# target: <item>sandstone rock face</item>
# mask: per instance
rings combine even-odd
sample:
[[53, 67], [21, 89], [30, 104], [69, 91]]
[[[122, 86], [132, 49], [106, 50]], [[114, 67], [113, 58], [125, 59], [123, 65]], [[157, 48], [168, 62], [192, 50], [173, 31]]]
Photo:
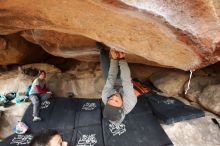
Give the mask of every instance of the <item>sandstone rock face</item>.
[[0, 49], [2, 50], [6, 49], [6, 45], [7, 43], [5, 39], [1, 37], [0, 40]]
[[218, 85], [211, 85], [205, 88], [199, 97], [199, 102], [202, 106], [211, 111], [214, 113], [215, 113], [220, 116], [220, 84], [216, 84]]
[[2, 94], [10, 92], [14, 92], [25, 93], [27, 89], [27, 88], [33, 81], [36, 77], [30, 76], [27, 75], [22, 73], [22, 70], [26, 68], [35, 68], [39, 70], [45, 70], [47, 74], [47, 78], [46, 78], [48, 89], [50, 89], [55, 95], [56, 96], [67, 97], [68, 93], [69, 92], [70, 92], [74, 93], [77, 97], [86, 98], [100, 98], [101, 96], [101, 92], [104, 85], [104, 82], [102, 78], [102, 73], [98, 64], [96, 63], [85, 63], [85, 62], [77, 65], [68, 71], [63, 73], [57, 68], [51, 65], [45, 64], [32, 64], [21, 66], [22, 67], [18, 70], [7, 72], [1, 75], [0, 78], [0, 93]]
[[61, 33], [53, 31], [37, 30], [28, 30], [30, 31], [25, 31], [20, 34], [27, 40], [31, 42], [39, 45], [46, 51], [51, 54], [55, 56], [61, 56], [65, 58], [74, 58], [82, 61], [98, 61], [99, 50], [97, 49], [95, 45], [96, 41], [82, 36], [77, 35], [73, 35], [65, 33]]
[[35, 68], [39, 70], [43, 70], [46, 71], [47, 74], [60, 73], [61, 71], [61, 70], [53, 65], [44, 63], [37, 63], [33, 64], [28, 64], [21, 66], [20, 66], [19, 70], [20, 72], [25, 69], [30, 68]]
[[157, 88], [163, 92], [171, 96], [174, 95], [178, 95], [183, 93], [184, 85], [186, 82], [188, 78], [188, 76], [186, 72], [181, 71], [177, 71], [167, 70], [168, 71], [163, 71], [156, 73], [151, 76], [150, 75], [150, 80], [154, 85]]
[[[198, 102], [198, 98], [199, 98], [204, 89], [205, 88], [211, 85], [219, 84], [220, 82], [220, 78], [218, 77], [210, 77], [202, 76], [198, 76], [193, 78], [192, 78], [190, 86], [190, 88], [185, 96], [188, 99], [195, 102]], [[188, 85], [185, 85], [185, 89], [186, 87]]]
[[[23, 31], [21, 34], [22, 37], [31, 42], [39, 45], [47, 52], [51, 54], [56, 56], [60, 56], [66, 58], [72, 58], [76, 59], [80, 61], [93, 62], [98, 62], [99, 60], [99, 51], [96, 47], [96, 41], [83, 36], [77, 35], [72, 35], [70, 34], [53, 31], [41, 30], [30, 30], [26, 31]], [[125, 57], [128, 62], [151, 65], [154, 66], [164, 66], [154, 62], [150, 61], [144, 58], [137, 55], [131, 54], [126, 54], [126, 57]], [[105, 49], [110, 49], [107, 45]]]
[[206, 112], [206, 113], [205, 117], [200, 118], [176, 123], [171, 125], [162, 125], [162, 126], [169, 137], [175, 146], [210, 146], [219, 145], [220, 141], [219, 136], [220, 138], [219, 128], [212, 122], [211, 118], [216, 118], [219, 122], [220, 120], [220, 119], [214, 115], [210, 113]]
[[85, 62], [77, 65], [77, 66], [70, 70], [66, 72], [59, 74], [55, 74], [48, 77], [48, 81], [47, 83], [50, 90], [58, 96], [62, 96], [66, 97], [70, 91], [71, 92], [73, 93], [77, 96], [75, 97], [86, 98], [101, 98], [101, 94], [104, 84], [104, 82], [102, 78], [102, 73], [98, 64], [96, 63], [85, 63]]
[[[45, 51], [55, 56], [60, 56], [66, 58], [72, 58], [76, 59], [80, 61], [93, 62], [99, 62], [99, 49], [96, 48], [96, 41], [80, 35], [72, 35], [70, 34], [53, 31], [43, 30], [26, 30], [28, 31], [23, 31], [21, 32], [21, 36], [32, 43], [40, 45]], [[126, 59], [128, 62], [144, 64], [150, 64], [156, 66], [162, 66], [154, 62], [146, 60], [145, 58], [137, 56], [138, 55], [126, 54]], [[110, 49], [110, 48], [106, 46], [106, 49]]]
[[[0, 65], [16, 64], [20, 64], [29, 63], [40, 61], [45, 59], [45, 58], [49, 55], [38, 46], [34, 45], [33, 44], [28, 42], [20, 36], [16, 34], [11, 34], [13, 35], [1, 36], [0, 37]], [[38, 55], [35, 55], [36, 54]]]
[[141, 64], [132, 64], [134, 63], [130, 64], [129, 65], [131, 73], [131, 77], [134, 78], [136, 78], [142, 81], [144, 81], [148, 80], [149, 77], [155, 73], [162, 72], [160, 71], [166, 70], [165, 68], [155, 67], [145, 65]]
[[[194, 0], [193, 2], [189, 0], [174, 0], [166, 1], [160, 0], [156, 1], [152, 0], [120, 0], [130, 5], [150, 12], [153, 14], [161, 16], [170, 24], [175, 27], [179, 29], [190, 33], [193, 35], [199, 35], [200, 38], [206, 38], [211, 41], [218, 42], [220, 38], [219, 33], [220, 32], [219, 28], [220, 28], [219, 24], [218, 11], [219, 1], [217, 0], [213, 0], [208, 1], [204, 0]], [[217, 6], [216, 8], [214, 7]]]
[[[214, 6], [213, 1], [197, 0], [192, 2], [188, 0], [180, 1], [175, 0], [171, 1], [150, 1], [122, 0], [133, 7], [131, 7], [119, 1], [115, 0], [97, 1], [99, 0], [89, 1], [82, 1], [78, 0], [74, 1], [69, 0], [60, 2], [52, 0], [28, 1], [15, 0], [12, 4], [10, 1], [1, 1], [0, 26], [3, 34], [11, 33], [16, 31], [27, 30], [52, 30], [73, 35], [81, 35], [99, 41], [103, 42], [107, 45], [140, 57], [145, 58], [146, 62], [149, 61], [162, 66], [177, 68], [184, 70], [195, 69], [200, 68], [219, 61], [220, 57], [220, 34], [219, 19], [216, 12], [218, 8]], [[55, 51], [51, 51], [51, 48], [44, 44], [42, 46], [54, 54], [61, 56], [67, 56], [70, 49], [62, 51], [55, 46]], [[141, 12], [138, 8], [143, 9]], [[47, 45], [54, 44], [54, 42]]]
[[26, 65], [22, 66], [19, 70], [15, 70], [7, 72], [1, 74], [0, 79], [0, 93], [3, 94], [11, 92], [17, 92], [22, 93], [22, 94], [26, 92], [27, 88], [33, 81], [36, 77], [26, 75], [22, 73], [22, 69], [29, 68], [35, 68], [39, 70], [44, 70], [47, 72], [47, 76], [50, 77], [51, 75], [52, 74], [61, 72], [60, 70], [55, 67], [51, 65], [46, 64], [42, 64], [38, 63], [40, 64], [36, 64]]
[[215, 10], [219, 18], [220, 18], [220, 5], [219, 0], [213, 0], [213, 5], [214, 3]]
[[26, 29], [18, 28], [19, 27], [6, 26], [0, 25], [0, 34], [2, 35], [6, 35], [15, 33], [19, 31], [25, 30]]

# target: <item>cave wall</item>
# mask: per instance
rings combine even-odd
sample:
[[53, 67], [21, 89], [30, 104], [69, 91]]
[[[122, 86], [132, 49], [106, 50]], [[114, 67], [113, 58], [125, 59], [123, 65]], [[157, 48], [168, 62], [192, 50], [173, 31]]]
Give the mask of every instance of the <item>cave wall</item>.
[[0, 65], [20, 64], [24, 64], [43, 61], [50, 55], [43, 50], [40, 46], [36, 45], [33, 44], [27, 41], [22, 37], [18, 34], [9, 34], [11, 35], [0, 36]]

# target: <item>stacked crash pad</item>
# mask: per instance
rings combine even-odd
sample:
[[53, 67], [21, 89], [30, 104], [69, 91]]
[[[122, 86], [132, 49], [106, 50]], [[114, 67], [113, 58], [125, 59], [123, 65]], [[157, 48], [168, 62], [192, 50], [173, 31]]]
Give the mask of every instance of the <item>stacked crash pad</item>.
[[152, 110], [156, 117], [162, 121], [166, 124], [172, 124], [180, 121], [189, 120], [197, 118], [204, 117], [205, 115], [203, 110], [187, 105], [173, 97], [166, 97], [158, 94], [154, 92], [150, 92], [143, 95], [143, 97], [145, 97], [147, 99], [150, 106]]

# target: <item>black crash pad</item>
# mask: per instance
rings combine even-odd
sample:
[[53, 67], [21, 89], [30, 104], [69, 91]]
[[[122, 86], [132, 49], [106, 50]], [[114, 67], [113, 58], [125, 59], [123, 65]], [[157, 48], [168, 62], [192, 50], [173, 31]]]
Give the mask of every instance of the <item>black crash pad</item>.
[[148, 101], [146, 97], [144, 96], [139, 96], [137, 102], [137, 103], [130, 113], [128, 114], [130, 115], [135, 114], [146, 113], [150, 113], [151, 115], [152, 111], [148, 103]]
[[102, 129], [101, 125], [91, 125], [93, 126], [82, 127], [74, 129], [74, 132], [71, 144], [74, 146], [104, 146], [103, 138]]
[[152, 114], [143, 113], [141, 114], [135, 114], [127, 116], [126, 117], [124, 121], [119, 125], [116, 125], [104, 119], [103, 120], [103, 128], [104, 142], [106, 146], [117, 146], [115, 145], [124, 146], [170, 146], [174, 145], [172, 143], [158, 122]]
[[47, 128], [52, 129], [62, 129], [66, 130], [73, 129], [74, 127], [76, 112], [77, 104], [78, 100], [73, 98], [58, 98], [57, 100], [56, 98], [53, 109], [50, 114], [51, 115], [47, 115], [50, 116], [48, 126]]
[[50, 116], [48, 124], [47, 129], [54, 129], [59, 131], [65, 141], [71, 141], [74, 129], [75, 118], [76, 116], [76, 111], [78, 103], [78, 100], [74, 98], [56, 98], [54, 104], [52, 112], [51, 111]]
[[[22, 120], [24, 122], [30, 127], [33, 135], [38, 132], [42, 130], [49, 129], [55, 129], [59, 131], [63, 137], [64, 140], [68, 142], [70, 146], [78, 145], [79, 146], [87, 145], [96, 146], [104, 146], [119, 145], [123, 146], [136, 145], [153, 146], [168, 145], [172, 145], [172, 143], [167, 136], [156, 119], [154, 117], [149, 107], [148, 102], [145, 97], [139, 97], [137, 104], [130, 114], [126, 116], [124, 123], [126, 127], [126, 132], [119, 134], [116, 130], [116, 135], [113, 137], [109, 130], [109, 122], [102, 119], [101, 100], [90, 99], [62, 98], [55, 98], [49, 101], [50, 104], [46, 106], [40, 110], [40, 114], [43, 120], [40, 122], [33, 123], [32, 120], [32, 105], [30, 105], [26, 111]], [[15, 134], [2, 141], [0, 145], [9, 146], [12, 139]]]
[[5, 139], [1, 142], [0, 141], [0, 146], [28, 146], [31, 141], [33, 137], [32, 134], [26, 134], [22, 135], [16, 134], [14, 134]]
[[157, 94], [153, 92], [148, 93], [144, 94], [144, 97], [146, 97], [151, 107], [154, 114], [161, 120], [166, 124], [170, 124], [185, 120], [196, 119], [194, 118], [204, 117], [204, 111], [188, 105], [186, 105], [182, 102], [178, 100], [173, 97], [167, 97], [160, 95]]
[[100, 100], [88, 99], [80, 99], [78, 103], [76, 115], [75, 124], [75, 128], [89, 126], [94, 125], [101, 124], [101, 102]]
[[49, 101], [44, 101], [44, 103], [48, 103], [43, 106], [45, 107], [41, 106], [39, 113], [40, 111], [40, 115], [42, 119], [43, 120], [35, 123], [31, 120], [33, 120], [33, 115], [32, 117], [33, 112], [33, 108], [32, 104], [29, 106], [25, 112], [25, 113], [21, 121], [25, 123], [28, 126], [32, 133], [36, 133], [41, 131], [47, 129], [49, 122], [51, 113], [52, 113], [55, 102], [55, 100], [47, 100]]

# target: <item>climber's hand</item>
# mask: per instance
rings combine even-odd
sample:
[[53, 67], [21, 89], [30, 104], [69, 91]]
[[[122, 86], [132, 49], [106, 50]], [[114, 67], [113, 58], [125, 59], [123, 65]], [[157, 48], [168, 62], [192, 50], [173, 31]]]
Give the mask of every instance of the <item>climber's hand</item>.
[[118, 52], [117, 54], [118, 50], [117, 52], [113, 47], [110, 51], [111, 57], [113, 59], [118, 59]]
[[123, 52], [118, 52], [119, 56], [118, 58], [124, 58], [125, 57], [125, 53]]

